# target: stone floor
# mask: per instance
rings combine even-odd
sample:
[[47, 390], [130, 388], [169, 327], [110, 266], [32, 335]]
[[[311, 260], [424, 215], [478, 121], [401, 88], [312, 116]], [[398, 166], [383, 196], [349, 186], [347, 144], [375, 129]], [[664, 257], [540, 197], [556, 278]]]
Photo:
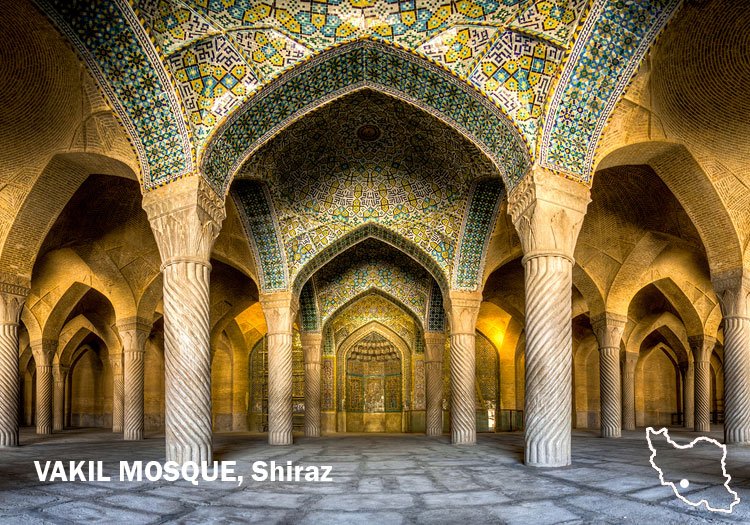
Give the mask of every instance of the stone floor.
[[[433, 523], [693, 523], [750, 521], [750, 449], [729, 448], [726, 468], [733, 478], [731, 485], [743, 499], [730, 516], [693, 508], [675, 498], [670, 488], [660, 486], [656, 472], [649, 465], [649, 454], [644, 431], [629, 432], [620, 440], [603, 440], [591, 432], [575, 431], [573, 437], [573, 467], [558, 469], [535, 469], [522, 465], [522, 433], [480, 434], [476, 447], [451, 447], [448, 436], [432, 438], [421, 435], [334, 435], [316, 439], [298, 437], [292, 447], [268, 447], [262, 434], [216, 434], [215, 443], [216, 460], [235, 460], [245, 480], [240, 488], [229, 482], [202, 482], [196, 487], [185, 481], [119, 482], [118, 465], [120, 460], [164, 461], [164, 438], [153, 437], [142, 442], [124, 442], [102, 430], [71, 430], [41, 440], [28, 429], [22, 433], [22, 448], [0, 450], [0, 523], [165, 523], [340, 523], [344, 524]], [[260, 460], [307, 465], [332, 465], [334, 483], [257, 482], [250, 479], [252, 462]], [[33, 460], [102, 460], [111, 481], [39, 483]], [[692, 472], [709, 472], [716, 467], [715, 461], [696, 453], [683, 467]], [[687, 443], [696, 434], [672, 430], [672, 438]], [[708, 487], [696, 483], [687, 492], [696, 495]], [[711, 437], [721, 438], [716, 430]]]

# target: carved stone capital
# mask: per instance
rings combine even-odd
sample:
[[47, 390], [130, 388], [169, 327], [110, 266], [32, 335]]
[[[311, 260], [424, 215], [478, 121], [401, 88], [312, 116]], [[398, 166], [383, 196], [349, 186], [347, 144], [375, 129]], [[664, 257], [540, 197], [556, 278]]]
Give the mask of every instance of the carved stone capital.
[[639, 353], [629, 352], [625, 352], [623, 355], [623, 372], [633, 374], [635, 370], [639, 357]]
[[695, 362], [707, 362], [709, 361], [714, 348], [716, 344], [716, 338], [706, 335], [696, 335], [694, 336], [689, 336], [688, 340], [693, 356]]
[[221, 225], [226, 215], [224, 199], [213, 190], [201, 176], [192, 176], [177, 180], [147, 193], [143, 196], [143, 207], [148, 215], [160, 253], [163, 266], [182, 261], [187, 261], [208, 264], [213, 245], [220, 232]]
[[750, 317], [750, 278], [746, 273], [740, 270], [723, 273], [719, 275], [712, 276], [712, 283], [720, 303], [724, 317], [741, 317], [746, 318]]
[[451, 336], [461, 334], [469, 334], [474, 335], [479, 310], [482, 300], [482, 292], [468, 292], [451, 290], [445, 301], [445, 308], [449, 323]]
[[123, 352], [145, 352], [145, 343], [151, 331], [152, 324], [146, 320], [138, 317], [125, 318], [127, 319], [118, 320], [116, 324], [117, 330], [122, 342]]
[[0, 271], [0, 324], [18, 324], [22, 308], [26, 298], [30, 291], [30, 279], [29, 279], [5, 272]]
[[619, 349], [622, 336], [628, 317], [612, 313], [604, 313], [591, 319], [591, 324], [598, 342], [600, 348], [615, 348]]
[[559, 255], [572, 260], [576, 242], [586, 211], [587, 206], [591, 199], [589, 189], [581, 183], [566, 179], [544, 168], [535, 167], [508, 196], [508, 210], [520, 238], [525, 259], [542, 255]]
[[113, 375], [121, 375], [123, 372], [123, 352], [111, 352], [109, 355], [109, 359], [112, 370]]
[[69, 371], [69, 368], [70, 367], [58, 364], [54, 364], [52, 369], [54, 381], [58, 383], [64, 383], [65, 380]]
[[298, 300], [291, 291], [283, 291], [267, 294], [261, 294], [259, 299], [266, 320], [268, 335], [279, 334], [291, 334], [293, 322], [296, 317], [299, 306]]
[[304, 359], [304, 364], [321, 364], [322, 344], [323, 337], [321, 332], [301, 332], [300, 335]]
[[37, 366], [52, 366], [52, 360], [57, 349], [58, 344], [57, 340], [51, 339], [42, 339], [30, 342], [31, 351]]
[[425, 344], [425, 363], [438, 362], [442, 362], [445, 349], [446, 336], [444, 332], [424, 332]]
[[[28, 290], [24, 294], [11, 293], [8, 288], [0, 283], [0, 324], [18, 325], [20, 317]], [[19, 291], [23, 292], [25, 290], [19, 290], [13, 289], [14, 292]]]

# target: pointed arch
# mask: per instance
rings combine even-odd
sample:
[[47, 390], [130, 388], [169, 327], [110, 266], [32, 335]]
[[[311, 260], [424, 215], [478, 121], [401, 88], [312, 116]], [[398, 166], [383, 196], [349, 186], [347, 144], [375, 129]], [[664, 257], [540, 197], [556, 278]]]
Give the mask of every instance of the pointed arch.
[[[195, 171], [194, 154], [183, 111], [169, 76], [152, 42], [129, 2], [121, 0], [70, 2], [63, 0], [36, 0], [38, 5], [67, 38], [80, 55], [126, 129], [140, 162], [144, 189], [150, 189]], [[144, 105], [143, 100], [160, 102]], [[123, 74], [124, 63], [129, 69]], [[111, 47], [117, 41], [116, 52]]]
[[663, 327], [668, 329], [672, 334], [669, 338], [664, 337], [676, 345], [679, 341], [679, 346], [684, 352], [688, 360], [690, 360], [690, 348], [687, 331], [683, 322], [673, 314], [668, 312], [650, 315], [639, 321], [630, 334], [625, 344], [627, 352], [636, 354], [640, 353], [642, 343], [649, 335]]
[[743, 247], [730, 213], [709, 176], [684, 145], [665, 141], [648, 141], [628, 145], [611, 152], [598, 163], [597, 170], [624, 165], [649, 165], [666, 185], [683, 208], [698, 231], [706, 252], [712, 276], [742, 268], [743, 260]]
[[213, 186], [226, 192], [234, 176], [246, 159], [287, 126], [320, 106], [353, 91], [368, 88], [396, 97], [431, 114], [459, 132], [473, 143], [490, 158], [503, 177], [506, 187], [513, 188], [532, 166], [530, 149], [523, 136], [503, 110], [478, 91], [443, 68], [423, 58], [384, 42], [369, 40], [357, 40], [327, 50], [294, 67], [266, 86], [246, 102], [210, 136], [200, 161], [201, 171]]
[[440, 287], [443, 297], [447, 296], [449, 288], [447, 276], [434, 259], [417, 245], [395, 232], [380, 224], [371, 222], [363, 225], [349, 232], [321, 250], [303, 265], [295, 277], [291, 287], [293, 293], [298, 297], [305, 282], [327, 263], [346, 250], [367, 239], [376, 239], [397, 249], [418, 263], [433, 277]]
[[78, 315], [66, 324], [61, 331], [58, 345], [57, 356], [58, 362], [64, 366], [72, 366], [76, 352], [86, 337], [90, 334], [97, 336], [108, 346], [108, 351], [111, 353], [114, 349], [107, 342], [104, 335], [100, 331], [88, 317], [84, 315]]
[[378, 295], [406, 313], [415, 321], [416, 326], [423, 330], [425, 321], [424, 318], [420, 318], [415, 311], [406, 306], [401, 300], [385, 290], [379, 288], [371, 287], [362, 291], [339, 306], [327, 316], [321, 320], [321, 327], [324, 331], [333, 319], [335, 319], [337, 315], [366, 297], [370, 295]]
[[15, 216], [8, 218], [10, 224], [7, 230], [2, 230], [5, 235], [0, 238], [0, 269], [30, 281], [33, 268], [44, 240], [60, 214], [78, 189], [91, 174], [109, 174], [135, 180], [136, 176], [131, 167], [119, 160], [103, 155], [92, 153], [72, 152], [55, 154], [49, 161], [21, 202]]

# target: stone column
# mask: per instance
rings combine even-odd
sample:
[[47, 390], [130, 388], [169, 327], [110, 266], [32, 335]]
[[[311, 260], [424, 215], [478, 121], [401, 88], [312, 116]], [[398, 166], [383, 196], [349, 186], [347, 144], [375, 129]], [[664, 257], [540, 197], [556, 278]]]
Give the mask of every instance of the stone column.
[[681, 369], [683, 376], [683, 408], [684, 416], [683, 424], [684, 428], [694, 428], [694, 374], [694, 364], [692, 362], [682, 364]]
[[36, 366], [36, 433], [42, 435], [47, 435], [52, 433], [53, 386], [52, 363], [57, 346], [57, 341], [50, 339], [42, 339], [30, 343]]
[[301, 341], [304, 355], [305, 377], [304, 389], [305, 393], [305, 417], [304, 421], [305, 431], [305, 436], [310, 437], [319, 437], [321, 430], [321, 370], [322, 336], [322, 332], [301, 332]]
[[163, 277], [165, 385], [165, 414], [166, 460], [178, 463], [208, 461], [212, 459], [212, 441], [209, 302], [210, 257], [213, 244], [219, 233], [225, 214], [224, 200], [213, 191], [202, 177], [192, 176], [177, 180], [145, 194], [143, 201], [161, 256]]
[[525, 271], [526, 347], [525, 459], [527, 465], [546, 467], [566, 466], [570, 464], [570, 450], [572, 402], [572, 274], [574, 249], [590, 197], [588, 188], [581, 184], [561, 177], [545, 169], [536, 166], [510, 194], [508, 209], [520, 238], [524, 254], [523, 263]]
[[625, 430], [635, 430], [636, 426], [635, 415], [635, 371], [639, 356], [635, 353], [625, 352], [622, 367], [622, 428]]
[[443, 392], [443, 357], [445, 349], [445, 332], [427, 332], [424, 334], [425, 340], [425, 373], [426, 395], [426, 435], [431, 436], [441, 436], [443, 432], [442, 410]]
[[123, 433], [124, 403], [124, 389], [123, 366], [123, 356], [120, 348], [116, 351], [112, 351], [109, 356], [110, 365], [112, 370], [113, 382], [112, 420], [112, 433]]
[[[713, 284], [722, 307], [724, 338], [724, 407], [724, 428], [726, 444], [750, 444], [750, 278], [743, 275], [729, 275], [713, 278]], [[696, 376], [696, 395], [698, 388]]]
[[143, 440], [144, 424], [144, 368], [145, 344], [151, 329], [151, 323], [143, 319], [137, 318], [129, 318], [117, 322], [116, 326], [122, 342], [123, 354], [123, 384], [124, 392], [123, 415], [123, 431], [125, 440]]
[[616, 438], [621, 437], [621, 418], [622, 412], [621, 389], [620, 356], [620, 344], [627, 317], [612, 313], [605, 313], [591, 320], [599, 347], [600, 377], [600, 433], [602, 437]]
[[53, 402], [54, 413], [53, 414], [53, 431], [61, 431], [64, 429], [65, 407], [65, 384], [69, 367], [58, 364], [54, 364], [52, 370], [54, 383]]
[[450, 333], [451, 413], [451, 440], [453, 444], [472, 445], [476, 443], [476, 417], [475, 332], [477, 318], [482, 298], [481, 292], [472, 292], [450, 291], [445, 309], [449, 321]]
[[268, 332], [268, 389], [269, 445], [288, 445], [293, 443], [292, 428], [292, 393], [293, 381], [292, 358], [292, 325], [297, 309], [297, 303], [293, 298], [291, 292], [284, 291], [270, 294], [262, 294], [260, 298], [261, 305], [266, 321]]
[[689, 343], [693, 354], [694, 364], [694, 430], [698, 432], [710, 432], [710, 357], [716, 342], [715, 338], [703, 335], [689, 337]]
[[0, 284], [0, 448], [18, 446], [20, 388], [19, 373], [19, 351], [18, 328], [20, 316], [28, 289], [17, 285]]

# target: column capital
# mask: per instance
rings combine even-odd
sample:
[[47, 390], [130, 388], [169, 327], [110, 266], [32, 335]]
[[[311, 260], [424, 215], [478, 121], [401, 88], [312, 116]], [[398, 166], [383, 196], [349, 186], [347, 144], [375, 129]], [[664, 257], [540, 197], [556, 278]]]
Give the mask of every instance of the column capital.
[[122, 343], [122, 348], [123, 352], [145, 352], [145, 343], [152, 329], [152, 323], [142, 318], [135, 317], [128, 318], [117, 320], [116, 327]]
[[31, 350], [37, 366], [51, 366], [53, 357], [57, 349], [58, 343], [56, 339], [38, 339], [40, 340], [31, 341], [30, 344]]
[[305, 364], [319, 364], [321, 360], [322, 346], [323, 334], [318, 331], [313, 331], [311, 332], [300, 332], [300, 336], [303, 352], [303, 356]]
[[291, 291], [282, 291], [260, 295], [259, 299], [265, 318], [269, 335], [280, 333], [291, 333], [292, 325], [299, 308], [299, 304], [298, 300]]
[[627, 352], [627, 351], [623, 353], [623, 358], [624, 370], [627, 371], [633, 372], [637, 363], [639, 358], [639, 354], [634, 352]]
[[424, 332], [425, 346], [425, 363], [436, 362], [442, 362], [445, 348], [446, 336], [444, 332]]
[[712, 353], [717, 341], [715, 337], [710, 336], [703, 334], [691, 336], [688, 337], [688, 342], [694, 357], [694, 361], [699, 362], [708, 362]]
[[64, 382], [65, 378], [66, 378], [70, 368], [69, 366], [61, 365], [58, 363], [53, 365], [52, 373], [53, 371], [53, 377], [56, 382]]
[[715, 293], [717, 294], [722, 311], [723, 317], [735, 317], [750, 318], [750, 278], [744, 270], [738, 269], [739, 270], [723, 272], [717, 275], [712, 275], [711, 279]]
[[[21, 314], [25, 300], [29, 292], [29, 288], [15, 283], [15, 281], [7, 282], [0, 280], [0, 320], [0, 324], [7, 324], [16, 325], [19, 323]], [[4, 275], [0, 272], [0, 279], [3, 279]]]
[[600, 348], [620, 348], [620, 343], [625, 326], [627, 322], [627, 317], [622, 315], [606, 312], [591, 318], [591, 324]]
[[468, 292], [464, 291], [450, 290], [445, 300], [444, 305], [449, 322], [451, 335], [466, 334], [474, 334], [478, 315], [483, 296], [481, 291]]
[[575, 246], [590, 198], [590, 191], [585, 185], [562, 177], [547, 169], [536, 166], [508, 196], [508, 210], [520, 238], [525, 260], [542, 255], [558, 255], [572, 260]]
[[143, 195], [143, 207], [147, 214], [160, 252], [163, 267], [176, 262], [186, 261], [208, 264], [213, 244], [219, 234], [226, 212], [224, 199], [215, 192], [201, 176], [191, 176], [174, 181]]

